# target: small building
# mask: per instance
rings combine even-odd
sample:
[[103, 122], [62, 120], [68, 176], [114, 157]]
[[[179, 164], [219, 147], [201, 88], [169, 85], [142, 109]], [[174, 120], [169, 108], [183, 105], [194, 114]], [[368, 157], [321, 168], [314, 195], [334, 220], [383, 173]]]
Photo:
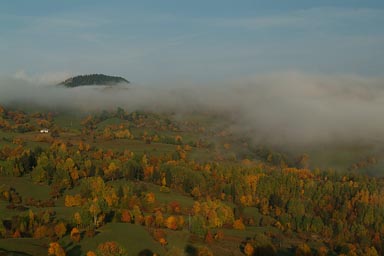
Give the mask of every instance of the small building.
[[40, 133], [49, 133], [49, 130], [47, 129], [42, 129], [41, 128]]

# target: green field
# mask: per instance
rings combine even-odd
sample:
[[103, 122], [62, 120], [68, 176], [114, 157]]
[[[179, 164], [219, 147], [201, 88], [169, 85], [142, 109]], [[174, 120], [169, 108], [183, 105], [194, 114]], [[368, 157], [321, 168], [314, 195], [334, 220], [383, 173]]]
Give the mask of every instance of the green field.
[[[159, 253], [164, 254], [165, 250], [155, 241], [152, 238], [144, 227], [132, 224], [116, 223], [109, 223], [98, 230], [100, 233], [93, 238], [88, 239], [88, 238], [83, 239], [80, 244], [82, 253], [86, 253], [89, 249], [90, 250], [96, 251], [98, 245], [103, 242], [110, 241], [115, 241], [123, 245], [127, 250], [130, 255], [137, 255], [141, 251], [145, 249], [150, 249]], [[71, 255], [78, 255], [77, 252], [74, 254], [68, 254]]]
[[4, 251], [8, 253], [4, 255], [24, 256], [28, 256], [47, 255], [48, 245], [48, 241], [49, 240], [45, 239], [20, 238], [16, 239], [8, 238], [10, 239], [0, 239], [0, 256], [3, 250]]
[[23, 198], [28, 197], [32, 197], [36, 199], [45, 200], [50, 198], [49, 192], [51, 188], [47, 185], [41, 184], [34, 184], [29, 177], [8, 177], [0, 176], [0, 187], [2, 184], [9, 185], [15, 188], [16, 190]]

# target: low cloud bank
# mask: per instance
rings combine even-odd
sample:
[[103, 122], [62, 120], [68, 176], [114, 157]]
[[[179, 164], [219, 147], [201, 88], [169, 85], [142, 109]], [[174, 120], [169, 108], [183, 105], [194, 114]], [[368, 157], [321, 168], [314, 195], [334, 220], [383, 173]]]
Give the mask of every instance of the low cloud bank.
[[8, 105], [14, 103], [33, 103], [53, 109], [64, 108], [86, 110], [97, 110], [123, 107], [129, 110], [142, 109], [156, 111], [170, 111], [182, 114], [186, 111], [207, 111], [216, 112], [226, 115], [233, 120], [232, 128], [235, 132], [251, 134], [255, 141], [274, 144], [300, 144], [317, 143], [336, 140], [353, 141], [382, 141], [384, 137], [384, 121], [382, 117], [384, 110], [384, 78], [341, 75], [327, 76], [289, 72], [287, 73], [276, 73], [245, 78], [222, 85], [192, 86], [182, 88], [161, 86], [135, 86], [125, 87], [119, 86], [115, 88], [105, 87], [92, 87], [65, 88], [56, 86], [46, 80], [32, 79], [21, 76], [0, 78], [0, 104]]

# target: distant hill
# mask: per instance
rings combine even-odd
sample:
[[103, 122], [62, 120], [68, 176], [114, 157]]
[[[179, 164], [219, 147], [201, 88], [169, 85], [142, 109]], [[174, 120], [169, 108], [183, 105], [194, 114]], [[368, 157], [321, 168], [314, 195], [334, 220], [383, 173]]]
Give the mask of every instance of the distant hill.
[[62, 85], [70, 88], [82, 86], [101, 85], [115, 85], [123, 83], [127, 84], [131, 83], [129, 81], [124, 78], [115, 76], [110, 76], [102, 74], [91, 74], [87, 75], [81, 75], [69, 78], [62, 82], [57, 85]]

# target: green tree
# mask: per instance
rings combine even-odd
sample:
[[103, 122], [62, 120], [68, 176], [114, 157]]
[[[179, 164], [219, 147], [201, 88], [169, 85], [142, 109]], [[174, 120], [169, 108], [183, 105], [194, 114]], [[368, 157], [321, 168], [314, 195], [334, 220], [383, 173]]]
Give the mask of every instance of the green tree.
[[203, 217], [199, 215], [196, 215], [191, 218], [191, 233], [195, 234], [202, 238], [204, 237], [207, 231], [207, 229], [205, 225], [205, 222]]

